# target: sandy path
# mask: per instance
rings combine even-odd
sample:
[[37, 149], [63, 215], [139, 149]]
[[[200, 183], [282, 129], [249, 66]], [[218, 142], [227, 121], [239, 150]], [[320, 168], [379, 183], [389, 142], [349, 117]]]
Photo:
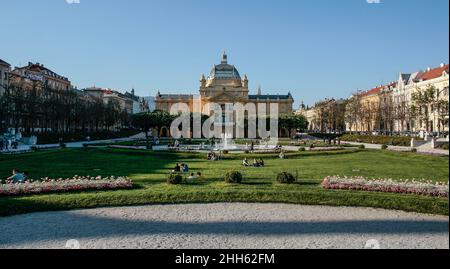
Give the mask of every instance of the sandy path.
[[449, 248], [449, 217], [362, 208], [344, 208], [274, 204], [232, 204], [220, 203], [214, 204], [164, 205], [116, 208], [107, 208], [61, 212], [38, 213], [4, 218], [0, 218], [0, 248], [64, 248], [68, 240], [74, 239], [78, 241], [80, 248], [215, 248], [302, 248], [364, 248], [368, 240], [377, 240], [381, 248]]

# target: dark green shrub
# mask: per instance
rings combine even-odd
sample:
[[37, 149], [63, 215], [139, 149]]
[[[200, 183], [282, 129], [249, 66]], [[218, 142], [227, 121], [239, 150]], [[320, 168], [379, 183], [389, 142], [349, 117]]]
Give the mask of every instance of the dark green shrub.
[[183, 179], [182, 175], [173, 173], [171, 175], [170, 173], [167, 179], [167, 183], [170, 184], [174, 185], [181, 184], [183, 180]]
[[374, 144], [379, 144], [383, 145], [383, 144], [395, 146], [408, 146], [409, 148], [411, 141], [411, 137], [397, 137], [378, 135], [357, 135], [345, 134], [347, 135], [343, 135], [341, 139], [342, 141], [355, 142], [369, 143]]
[[65, 148], [68, 146], [64, 143], [60, 143], [60, 147], [64, 149]]
[[384, 144], [385, 145], [382, 145], [381, 149], [383, 150], [387, 150], [388, 149], [388, 145]]
[[291, 184], [295, 182], [296, 181], [295, 177], [291, 174], [286, 172], [283, 172], [277, 175], [277, 182], [281, 183], [282, 184]]
[[299, 150], [301, 152], [303, 152], [307, 150], [303, 147], [300, 147]]
[[239, 184], [242, 182], [243, 177], [241, 173], [237, 171], [233, 171], [226, 173], [225, 177], [225, 181], [226, 183]]
[[365, 145], [360, 145], [359, 144], [358, 149], [361, 149], [362, 150], [366, 148]]
[[314, 143], [313, 145], [312, 143], [310, 146], [311, 149], [314, 149], [315, 147]]
[[36, 146], [31, 146], [30, 149], [34, 152], [36, 152], [40, 149]]
[[417, 153], [418, 152], [416, 148], [412, 148], [411, 151], [413, 153]]
[[229, 151], [228, 150], [224, 150], [223, 153], [224, 154], [229, 154]]

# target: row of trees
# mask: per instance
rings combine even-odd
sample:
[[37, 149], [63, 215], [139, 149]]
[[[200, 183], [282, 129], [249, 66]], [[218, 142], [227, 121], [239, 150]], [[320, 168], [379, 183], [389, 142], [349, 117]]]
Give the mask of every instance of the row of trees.
[[315, 117], [311, 124], [310, 128], [320, 132], [367, 131], [380, 131], [386, 133], [391, 133], [395, 131], [405, 131], [414, 128], [419, 129], [423, 127], [428, 131], [432, 132], [432, 120], [436, 121], [438, 128], [437, 132], [441, 132], [448, 123], [449, 109], [449, 103], [448, 99], [440, 98], [440, 93], [433, 85], [424, 90], [418, 90], [414, 92], [410, 98], [404, 94], [393, 96], [391, 92], [385, 91], [380, 93], [375, 101], [366, 99], [365, 101], [360, 94], [355, 94], [350, 98], [346, 100], [327, 100], [317, 103], [315, 107]]
[[118, 102], [112, 101], [105, 103], [99, 98], [88, 97], [75, 91], [65, 91], [55, 90], [51, 88], [34, 85], [33, 87], [11, 86], [7, 88], [4, 94], [0, 95], [0, 121], [3, 131], [8, 128], [13, 128], [27, 133], [44, 132], [49, 132], [66, 133], [79, 131], [86, 132], [95, 131], [114, 130], [129, 125], [130, 120], [127, 112], [122, 110]]

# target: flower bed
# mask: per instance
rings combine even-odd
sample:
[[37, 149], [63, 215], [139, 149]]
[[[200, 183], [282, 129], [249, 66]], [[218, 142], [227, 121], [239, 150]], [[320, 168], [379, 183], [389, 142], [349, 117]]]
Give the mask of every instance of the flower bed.
[[389, 179], [368, 179], [360, 177], [351, 178], [335, 176], [329, 176], [323, 181], [322, 185], [325, 189], [346, 190], [366, 191], [377, 192], [412, 194], [423, 195], [437, 197], [448, 197], [449, 191], [449, 183], [434, 183], [430, 181], [404, 180], [396, 181]]
[[87, 190], [103, 190], [126, 189], [131, 189], [133, 186], [132, 180], [126, 177], [109, 177], [105, 178], [99, 177], [80, 177], [76, 176], [68, 179], [52, 179], [46, 178], [36, 181], [31, 180], [24, 183], [8, 183], [0, 185], [0, 196], [15, 196], [46, 193], [55, 192], [63, 192]]

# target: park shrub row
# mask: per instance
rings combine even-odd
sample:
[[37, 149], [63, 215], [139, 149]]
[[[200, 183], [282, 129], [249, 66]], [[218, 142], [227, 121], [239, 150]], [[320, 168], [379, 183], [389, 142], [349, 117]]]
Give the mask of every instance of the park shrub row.
[[97, 140], [102, 140], [122, 138], [129, 137], [135, 135], [139, 133], [139, 131], [133, 130], [122, 130], [115, 132], [111, 131], [85, 132], [76, 132], [60, 133], [54, 132], [32, 133], [28, 133], [24, 134], [25, 137], [36, 136], [38, 145], [63, 143], [74, 142], [86, 141], [88, 136], [92, 141]]
[[409, 137], [397, 137], [387, 136], [365, 135], [356, 135], [346, 134], [341, 137], [341, 141], [356, 142], [362, 143], [377, 144], [395, 146], [408, 146], [408, 148], [411, 144], [411, 138]]
[[[242, 174], [238, 171], [230, 171], [225, 174], [224, 179], [225, 182], [231, 184], [241, 184], [243, 180], [244, 179]], [[286, 172], [282, 172], [277, 175], [277, 182], [281, 184], [290, 184], [294, 183], [297, 179], [290, 173]], [[172, 173], [168, 175], [167, 179], [167, 183], [172, 185], [176, 185], [184, 183], [183, 182], [183, 176], [180, 174], [176, 173]]]

